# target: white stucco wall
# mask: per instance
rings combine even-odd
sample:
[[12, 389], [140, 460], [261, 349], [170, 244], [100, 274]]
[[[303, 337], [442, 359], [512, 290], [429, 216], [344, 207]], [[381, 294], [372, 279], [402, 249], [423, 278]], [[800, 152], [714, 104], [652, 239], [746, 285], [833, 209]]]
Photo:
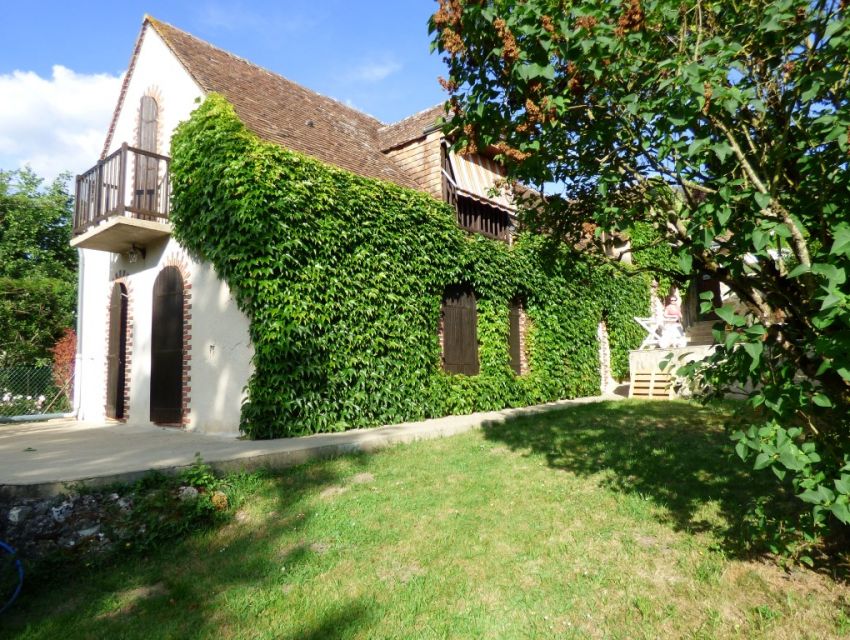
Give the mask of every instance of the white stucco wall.
[[[211, 265], [194, 261], [171, 237], [146, 247], [146, 256], [131, 264], [125, 255], [82, 249], [78, 354], [79, 418], [88, 421], [99, 421], [105, 418], [107, 333], [110, 295], [114, 281], [121, 277], [127, 284], [129, 295], [130, 368], [128, 377], [129, 401], [127, 408], [129, 424], [150, 424], [150, 388], [152, 293], [154, 282], [161, 269], [170, 263], [178, 262], [185, 266], [189, 278], [183, 285], [191, 285], [191, 387], [188, 429], [211, 434], [237, 434], [244, 389], [251, 372], [252, 347], [249, 338], [249, 320], [238, 309], [226, 284], [217, 277]], [[170, 139], [176, 124], [188, 118], [202, 92], [154, 30], [148, 26], [143, 33], [138, 57], [127, 87], [122, 110], [118, 116], [109, 151], [116, 149], [124, 142], [135, 145], [138, 109], [142, 95], [152, 95], [159, 104], [160, 127], [158, 141], [160, 154], [170, 155]]]
[[109, 275], [110, 253], [84, 249], [79, 251], [80, 285], [78, 315], [77, 367], [75, 373], [75, 393], [79, 398], [78, 419], [95, 422], [104, 420], [105, 414], [106, 355], [107, 345], [106, 338], [110, 289]]
[[122, 109], [118, 116], [108, 153], [114, 151], [125, 141], [133, 147], [136, 143], [138, 110], [142, 96], [151, 95], [157, 100], [159, 125], [158, 152], [170, 156], [170, 142], [172, 133], [178, 124], [188, 118], [192, 110], [198, 106], [196, 99], [203, 97], [203, 92], [155, 31], [149, 26], [143, 31], [140, 49], [125, 95]]
[[150, 424], [151, 349], [153, 285], [160, 271], [170, 264], [181, 263], [187, 272], [184, 282], [185, 292], [191, 292], [190, 388], [191, 394], [188, 429], [211, 434], [237, 434], [243, 390], [251, 371], [250, 361], [253, 354], [249, 339], [249, 323], [247, 317], [239, 311], [226, 284], [219, 279], [210, 264], [193, 261], [177, 242], [170, 238], [147, 246], [145, 257], [132, 264], [125, 255], [113, 254], [110, 267], [113, 277], [122, 277], [127, 283], [129, 294], [129, 311], [132, 346], [129, 381], [128, 424]]

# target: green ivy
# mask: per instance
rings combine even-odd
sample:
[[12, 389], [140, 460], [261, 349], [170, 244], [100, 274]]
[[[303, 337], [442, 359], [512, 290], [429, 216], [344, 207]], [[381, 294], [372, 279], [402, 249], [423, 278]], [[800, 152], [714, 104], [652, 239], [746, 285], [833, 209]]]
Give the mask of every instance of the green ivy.
[[662, 233], [651, 224], [646, 222], [635, 222], [628, 230], [632, 248], [633, 262], [636, 267], [656, 270], [657, 278], [659, 284], [658, 295], [663, 298], [669, 295], [672, 285], [677, 283], [681, 289], [686, 278], [682, 274], [675, 283], [670, 274], [681, 274], [678, 258]]
[[[536, 403], [599, 392], [597, 325], [604, 316], [610, 329], [615, 377], [628, 377], [628, 353], [643, 337], [632, 316], [647, 314], [650, 277], [601, 263], [537, 236], [520, 235], [512, 246], [462, 232], [455, 224], [452, 209], [428, 195], [386, 182], [365, 178], [258, 139], [245, 128], [226, 99], [212, 94], [177, 131], [172, 142], [173, 211], [174, 235], [194, 256], [212, 263], [251, 322], [250, 330], [255, 356], [240, 428], [252, 438], [268, 438], [339, 430]], [[448, 284], [470, 284], [477, 294], [480, 374], [472, 377], [441, 372], [438, 328], [442, 295]], [[518, 377], [511, 371], [508, 348], [508, 305], [516, 295], [524, 296], [530, 327], [527, 339], [530, 373]]]

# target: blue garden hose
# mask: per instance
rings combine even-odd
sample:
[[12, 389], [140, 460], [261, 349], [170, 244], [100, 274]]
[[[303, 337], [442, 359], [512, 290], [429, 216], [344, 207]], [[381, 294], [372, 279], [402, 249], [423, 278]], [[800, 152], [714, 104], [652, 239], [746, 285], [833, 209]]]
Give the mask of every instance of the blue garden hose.
[[[16, 587], [10, 598], [0, 606], [0, 615], [7, 610], [16, 599], [20, 593], [23, 585], [24, 572], [23, 565], [20, 559], [16, 558], [14, 563], [18, 576], [18, 582]], [[15, 557], [16, 553], [15, 549], [4, 542], [0, 540], [0, 556], [8, 554], [11, 557]]]

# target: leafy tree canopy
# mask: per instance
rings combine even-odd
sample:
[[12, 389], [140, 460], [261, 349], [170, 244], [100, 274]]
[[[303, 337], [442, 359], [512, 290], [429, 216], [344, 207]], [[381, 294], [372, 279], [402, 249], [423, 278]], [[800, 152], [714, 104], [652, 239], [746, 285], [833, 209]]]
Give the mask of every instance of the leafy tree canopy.
[[606, 230], [628, 229], [636, 222], [650, 223], [674, 250], [682, 275], [708, 274], [724, 282], [741, 302], [718, 311], [728, 331], [716, 333], [722, 345], [701, 378], [715, 394], [735, 384], [754, 388], [749, 401], [765, 418], [759, 426], [736, 433], [739, 454], [759, 468], [769, 468], [803, 500], [814, 505], [811, 523], [817, 530], [833, 517], [848, 524], [850, 412], [850, 229], [850, 7], [847, 0], [580, 0], [443, 0], [430, 22], [435, 46], [445, 57], [449, 73], [444, 82], [452, 109], [447, 127], [462, 149], [492, 148], [505, 161], [512, 177], [550, 190], [544, 205], [528, 213], [526, 221], [569, 236], [590, 220]]
[[0, 171], [0, 276], [15, 278], [37, 275], [69, 281], [73, 280], [76, 268], [76, 251], [69, 245], [73, 212], [72, 199], [66, 188], [67, 175], [60, 176], [48, 185], [28, 167], [17, 171]]
[[51, 349], [64, 330], [73, 325], [76, 287], [76, 251], [69, 245], [72, 221], [72, 199], [65, 186], [67, 175], [60, 176], [48, 185], [29, 168], [12, 171], [0, 171], [0, 366], [31, 365], [49, 361]]

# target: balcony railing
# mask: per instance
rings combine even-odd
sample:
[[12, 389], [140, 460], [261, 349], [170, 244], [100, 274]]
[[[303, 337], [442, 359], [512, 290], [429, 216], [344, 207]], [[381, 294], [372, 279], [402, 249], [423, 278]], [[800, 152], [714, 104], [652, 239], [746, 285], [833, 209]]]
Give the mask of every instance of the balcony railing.
[[154, 222], [168, 222], [170, 200], [169, 157], [129, 146], [125, 142], [120, 148], [102, 160], [97, 165], [78, 177], [76, 181], [76, 199], [74, 225], [74, 235], [80, 235], [106, 220], [119, 216]]

